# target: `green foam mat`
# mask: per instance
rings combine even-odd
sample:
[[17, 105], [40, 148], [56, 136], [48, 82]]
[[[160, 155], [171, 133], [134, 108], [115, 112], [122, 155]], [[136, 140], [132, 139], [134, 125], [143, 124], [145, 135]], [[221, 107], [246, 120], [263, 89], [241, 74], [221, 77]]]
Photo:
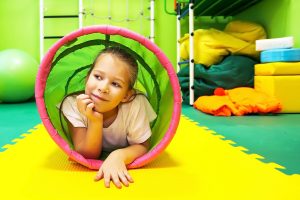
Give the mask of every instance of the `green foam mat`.
[[1, 147], [5, 145], [5, 144], [9, 144], [13, 143], [12, 140], [18, 137], [23, 133], [26, 132], [34, 126], [39, 123], [41, 123], [41, 121], [34, 101], [28, 101], [28, 102], [12, 104], [0, 104], [0, 152], [6, 150]]
[[221, 135], [223, 135], [225, 140], [231, 140], [235, 142], [234, 146], [242, 146], [248, 149], [247, 153], [251, 154], [253, 153], [258, 154], [264, 157], [263, 162], [274, 162], [286, 168], [281, 170], [284, 174], [300, 174], [300, 114], [287, 114], [265, 115], [258, 115], [223, 117], [219, 117], [213, 116], [203, 113], [188, 105], [183, 105], [182, 110], [183, 114], [193, 120], [198, 122], [200, 126], [205, 126]]

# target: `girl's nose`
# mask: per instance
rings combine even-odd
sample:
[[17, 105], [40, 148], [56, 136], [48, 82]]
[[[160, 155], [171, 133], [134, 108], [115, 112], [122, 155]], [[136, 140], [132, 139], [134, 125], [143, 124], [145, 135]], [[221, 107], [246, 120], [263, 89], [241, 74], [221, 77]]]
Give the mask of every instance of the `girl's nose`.
[[107, 89], [98, 89], [99, 93], [104, 93], [108, 94], [109, 92], [109, 90]]
[[106, 83], [102, 83], [104, 84], [101, 84], [98, 88], [99, 93], [109, 93], [108, 84]]

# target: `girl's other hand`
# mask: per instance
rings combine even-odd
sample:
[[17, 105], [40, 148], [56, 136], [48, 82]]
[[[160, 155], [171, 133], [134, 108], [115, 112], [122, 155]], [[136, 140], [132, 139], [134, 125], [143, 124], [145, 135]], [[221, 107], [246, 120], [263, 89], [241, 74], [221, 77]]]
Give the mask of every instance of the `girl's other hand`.
[[119, 150], [116, 150], [111, 153], [106, 159], [103, 163], [98, 172], [94, 180], [97, 181], [104, 179], [104, 183], [105, 187], [109, 188], [110, 186], [110, 181], [112, 181], [116, 187], [120, 189], [122, 188], [122, 184], [127, 187], [129, 186], [129, 183], [133, 183], [133, 180], [129, 173], [123, 160]]
[[84, 94], [81, 94], [77, 96], [76, 100], [77, 106], [79, 110], [79, 112], [86, 116], [90, 121], [99, 121], [103, 120], [103, 114], [96, 111], [94, 109], [95, 106], [93, 101], [92, 101], [88, 95]]

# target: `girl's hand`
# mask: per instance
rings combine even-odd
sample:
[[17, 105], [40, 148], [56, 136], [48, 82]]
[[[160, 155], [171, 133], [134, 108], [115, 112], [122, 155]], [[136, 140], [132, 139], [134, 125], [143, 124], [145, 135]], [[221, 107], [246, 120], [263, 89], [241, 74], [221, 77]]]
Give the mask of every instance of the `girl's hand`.
[[99, 121], [103, 120], [103, 114], [96, 111], [94, 109], [95, 106], [93, 101], [92, 101], [88, 95], [85, 94], [81, 94], [77, 96], [76, 100], [78, 109], [79, 109], [80, 113], [81, 113], [86, 116], [89, 120], [94, 122], [95, 121]]
[[127, 187], [128, 185], [129, 187], [129, 183], [133, 183], [133, 180], [129, 174], [125, 164], [120, 153], [120, 150], [115, 150], [109, 155], [103, 163], [98, 172], [94, 180], [97, 181], [101, 180], [103, 177], [105, 187], [109, 188], [110, 187], [110, 183], [111, 179], [112, 181], [117, 188], [122, 188], [122, 184]]

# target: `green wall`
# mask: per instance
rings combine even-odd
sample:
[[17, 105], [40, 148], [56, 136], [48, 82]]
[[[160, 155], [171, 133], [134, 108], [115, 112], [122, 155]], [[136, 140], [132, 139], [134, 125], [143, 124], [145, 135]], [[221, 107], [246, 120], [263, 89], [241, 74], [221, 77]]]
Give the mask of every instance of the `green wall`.
[[[39, 60], [39, 0], [0, 0], [0, 28], [1, 26], [0, 36], [1, 40], [0, 45], [0, 50], [11, 48], [15, 48], [23, 50], [32, 55], [37, 60]], [[237, 19], [251, 20], [262, 24], [266, 28], [269, 37], [273, 38], [275, 37], [294, 36], [296, 47], [300, 47], [300, 30], [298, 23], [300, 4], [300, 0], [264, 0], [235, 17]], [[156, 36], [155, 41], [158, 45], [167, 55], [174, 65], [176, 60], [176, 16], [168, 15], [164, 12], [163, 0], [156, 0], [155, 17], [156, 18], [155, 25]], [[110, 24], [129, 28], [146, 36], [150, 35], [147, 20], [138, 20], [132, 23], [124, 22], [112, 22], [103, 18], [107, 16], [109, 12], [108, 0], [83, 0], [85, 9], [88, 14], [84, 19], [84, 25], [103, 24]], [[78, 8], [77, 5], [77, 0], [45, 0], [45, 14], [74, 14]], [[58, 19], [51, 22], [45, 19], [45, 33], [50, 35], [53, 34], [65, 34], [77, 28], [77, 21], [62, 21]], [[111, 0], [110, 8], [112, 16], [117, 20], [121, 21], [127, 16], [125, 0]], [[208, 19], [204, 19], [204, 22], [197, 22], [200, 18], [195, 21], [195, 28], [207, 27], [211, 23], [217, 26], [221, 27], [229, 20], [220, 18]], [[139, 13], [141, 5], [141, 0], [130, 0], [128, 16], [133, 19], [137, 17]], [[149, 11], [146, 10], [149, 4], [149, 0], [144, 0], [143, 5], [145, 12], [145, 16], [149, 16]], [[49, 40], [45, 42], [45, 49], [48, 49], [55, 41]], [[168, 10], [173, 9], [173, 1], [167, 0], [168, 4]], [[187, 30], [187, 23], [183, 21], [182, 26], [182, 30]], [[89, 13], [93, 11], [96, 13], [94, 18]]]
[[38, 0], [1, 0], [0, 3], [0, 50], [4, 50], [10, 48], [14, 48], [22, 50], [28, 53], [33, 56], [37, 60], [39, 60], [39, 20], [38, 16], [39, 12], [39, 7]]
[[[0, 50], [11, 48], [15, 48], [23, 50], [31, 55], [37, 60], [39, 60], [39, 0], [0, 0], [0, 28], [1, 26], [0, 36], [1, 40], [0, 45]], [[83, 0], [84, 7], [87, 15], [84, 19], [84, 26], [99, 24], [109, 24], [128, 28], [147, 37], [149, 36], [149, 22], [146, 18], [150, 15], [148, 10], [149, 4], [149, 0], [129, 0], [129, 6], [127, 10], [126, 0], [111, 0], [109, 5], [107, 0]], [[176, 60], [176, 17], [164, 13], [164, 6], [162, 0], [155, 0], [155, 42], [166, 54], [174, 65]], [[78, 28], [78, 19], [45, 19], [45, 35], [63, 35]], [[78, 10], [78, 0], [44, 0], [45, 4], [44, 15], [65, 14], [75, 14]], [[53, 44], [56, 40], [47, 40], [45, 43], [45, 51]], [[139, 18], [140, 7], [144, 8], [144, 19]], [[168, 0], [168, 7], [173, 8], [173, 1]], [[105, 19], [110, 12], [113, 20], [109, 20]], [[135, 20], [128, 23], [125, 19], [128, 17]], [[93, 11], [94, 17], [90, 16]]]
[[263, 1], [254, 6], [250, 8], [244, 12], [235, 17], [239, 19], [251, 20], [262, 24], [266, 28], [269, 38], [283, 37], [288, 36], [294, 36], [295, 47], [300, 48], [300, 28], [299, 24], [300, 10], [300, 0], [263, 0]]

